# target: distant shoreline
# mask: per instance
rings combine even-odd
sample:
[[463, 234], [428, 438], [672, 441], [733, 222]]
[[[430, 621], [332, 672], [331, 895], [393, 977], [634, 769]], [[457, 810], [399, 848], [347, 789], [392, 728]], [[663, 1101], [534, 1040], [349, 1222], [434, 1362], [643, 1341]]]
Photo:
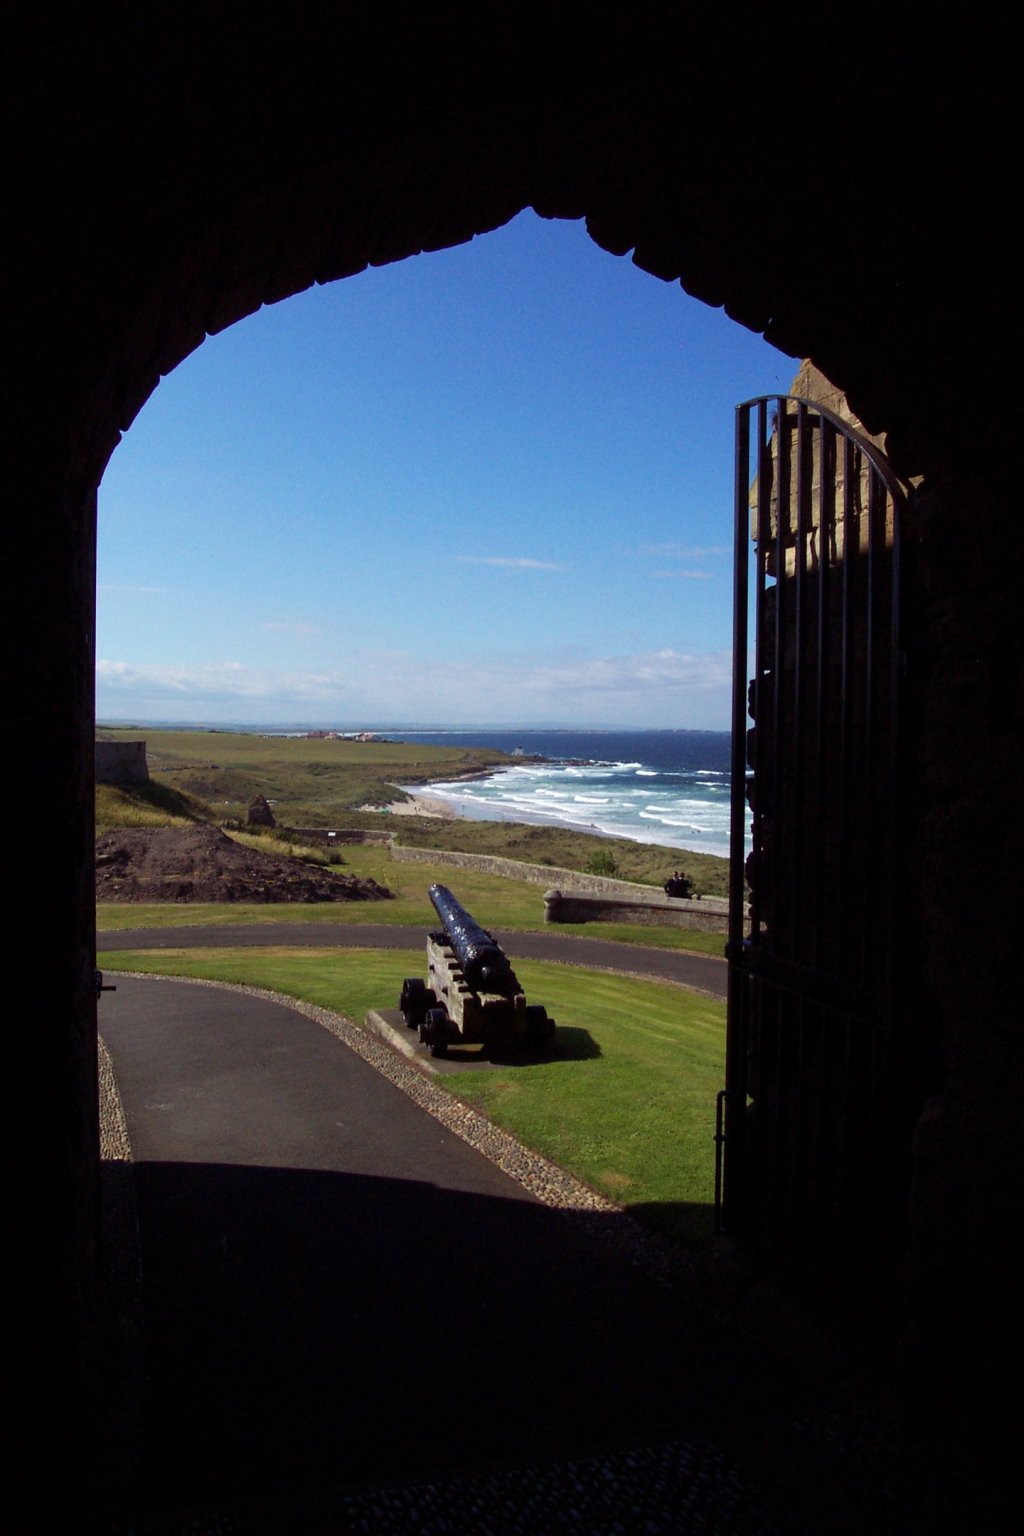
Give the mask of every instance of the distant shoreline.
[[[488, 744], [514, 754], [506, 762], [421, 782], [427, 799], [442, 800], [459, 821], [493, 821], [576, 830], [597, 837], [676, 848], [685, 853], [727, 858], [729, 849], [729, 739], [723, 734], [677, 732], [610, 735], [562, 734], [556, 746], [550, 732], [531, 742], [524, 732]], [[675, 746], [686, 738], [708, 740], [710, 749]], [[400, 781], [397, 786], [412, 797], [420, 785]], [[528, 755], [521, 750], [524, 743], [535, 749]], [[428, 814], [442, 814], [435, 805]]]

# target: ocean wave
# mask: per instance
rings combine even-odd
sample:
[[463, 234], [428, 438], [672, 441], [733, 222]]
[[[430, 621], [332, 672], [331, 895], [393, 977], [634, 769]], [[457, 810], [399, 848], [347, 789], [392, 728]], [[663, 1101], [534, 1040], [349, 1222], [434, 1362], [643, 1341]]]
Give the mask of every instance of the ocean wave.
[[589, 763], [572, 763], [561, 765], [553, 765], [549, 771], [575, 777], [587, 777], [613, 775], [619, 775], [636, 772], [645, 766], [639, 762], [593, 762]]
[[650, 812], [640, 812], [641, 817], [646, 820], [656, 821], [665, 826], [674, 827], [700, 835], [706, 836], [713, 835], [717, 829], [710, 827], [700, 826], [686, 819], [672, 817], [666, 813]]
[[649, 801], [638, 809], [638, 814], [668, 815], [687, 818], [691, 820], [716, 819], [720, 818], [724, 808], [713, 806], [707, 802], [699, 799], [683, 799], [673, 796]]
[[728, 774], [716, 768], [667, 761], [663, 767], [635, 757], [569, 761], [567, 757], [543, 762], [508, 764], [478, 779], [412, 787], [447, 801], [460, 813], [473, 819], [489, 819], [559, 826], [663, 846], [684, 853], [688, 847], [718, 854], [727, 853], [729, 837]]

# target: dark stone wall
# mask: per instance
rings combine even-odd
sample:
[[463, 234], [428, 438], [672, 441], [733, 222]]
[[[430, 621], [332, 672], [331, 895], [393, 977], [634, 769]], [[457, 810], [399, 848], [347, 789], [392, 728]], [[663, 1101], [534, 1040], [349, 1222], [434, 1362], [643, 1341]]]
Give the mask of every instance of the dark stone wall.
[[921, 979], [907, 1005], [919, 1010], [932, 1057], [929, 1067], [934, 1088], [914, 1132], [915, 1167], [909, 1203], [912, 1239], [908, 1260], [908, 1349], [941, 1400], [948, 1396], [950, 1380], [965, 1383], [972, 1408], [983, 1407], [988, 1384], [1012, 1379], [1020, 1366], [1019, 1333], [1013, 1321], [1024, 1285], [1018, 1242], [1024, 1174], [1024, 1064], [1018, 925], [1022, 865], [1020, 792], [1024, 779], [1024, 680], [1009, 591], [1023, 555], [1020, 520], [1005, 514], [1011, 503], [1008, 479], [1000, 495], [980, 465], [980, 474], [941, 480], [917, 498], [910, 517], [918, 585], [911, 663], [920, 677], [914, 781], [919, 799]]
[[149, 779], [145, 740], [123, 742], [97, 741], [95, 745], [95, 771], [97, 783], [116, 785], [147, 783]]
[[[707, 7], [643, 3], [582, 21], [577, 8], [512, 0], [475, 7], [447, 0], [425, 9], [387, 0], [373, 7], [303, 3], [265, 27], [247, 28], [238, 13], [184, 5], [137, 14], [119, 6], [69, 16], [61, 27], [23, 25], [11, 98], [24, 106], [9, 209], [21, 279], [11, 319], [28, 344], [26, 363], [69, 405], [77, 449], [92, 480], [158, 379], [204, 339], [267, 301], [420, 251], [464, 241], [531, 205], [546, 216], [585, 217], [597, 242], [716, 305], [798, 357], [813, 355], [870, 430], [884, 429], [904, 474], [955, 458], [963, 433], [991, 435], [999, 404], [966, 397], [955, 365], [984, 343], [990, 369], [1010, 344], [1000, 321], [999, 272], [1009, 273], [1005, 209], [971, 155], [965, 124], [991, 124], [998, 107], [997, 60], [986, 60], [985, 99], [959, 51], [932, 59], [918, 37], [912, 66], [891, 6], [863, 64], [848, 43], [849, 18], [809, 30], [799, 7], [746, 37]], [[971, 289], [972, 326], [964, 333], [948, 276], [977, 267], [983, 249], [988, 282]], [[779, 116], [779, 102], [798, 102], [809, 142]], [[955, 188], [957, 217], [939, 218]]]
[[266, 14], [192, 4], [143, 8], [110, 1], [61, 15], [22, 9], [6, 31], [1, 98], [13, 124], [5, 136], [3, 506], [12, 581], [7, 605], [17, 646], [10, 710], [20, 738], [44, 743], [43, 768], [25, 788], [12, 854], [24, 871], [22, 953], [33, 954], [45, 913], [46, 976], [27, 967], [16, 978], [26, 997], [9, 1070], [31, 1095], [37, 1156], [15, 1190], [34, 1381], [46, 1380], [49, 1443], [61, 1445], [69, 1485], [86, 1474], [96, 1167], [92, 856], [94, 494], [109, 455], [158, 381], [209, 334], [308, 285], [470, 238], [531, 205], [545, 217], [585, 217], [594, 240], [821, 366], [906, 475], [922, 475], [918, 651], [924, 669], [914, 761], [920, 813], [924, 974], [909, 1005], [925, 1010], [940, 1062], [939, 1135], [921, 1135], [911, 1271], [922, 1351], [960, 1316], [980, 1277], [958, 1222], [966, 1202], [994, 1265], [1017, 1197], [1009, 1178], [1011, 1106], [1021, 1057], [1018, 1012], [997, 989], [1009, 976], [1010, 883], [1018, 870], [1019, 650], [1014, 646], [1020, 512], [1009, 494], [1010, 399], [974, 385], [1007, 372], [1016, 294], [1010, 200], [993, 192], [1015, 87], [1002, 76], [1015, 52], [985, 30], [905, 29], [898, 6], [737, 17], [733, 9], [662, 2], [585, 9], [529, 0], [362, 6], [306, 0]]

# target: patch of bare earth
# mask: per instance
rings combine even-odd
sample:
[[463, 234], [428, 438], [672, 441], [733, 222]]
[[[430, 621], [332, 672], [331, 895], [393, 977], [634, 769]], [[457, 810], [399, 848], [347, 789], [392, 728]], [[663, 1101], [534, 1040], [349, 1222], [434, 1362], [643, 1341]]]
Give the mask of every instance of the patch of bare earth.
[[102, 835], [96, 843], [96, 892], [98, 901], [306, 903], [389, 899], [393, 893], [371, 879], [363, 879], [242, 846], [213, 826], [195, 824], [185, 827], [114, 829]]

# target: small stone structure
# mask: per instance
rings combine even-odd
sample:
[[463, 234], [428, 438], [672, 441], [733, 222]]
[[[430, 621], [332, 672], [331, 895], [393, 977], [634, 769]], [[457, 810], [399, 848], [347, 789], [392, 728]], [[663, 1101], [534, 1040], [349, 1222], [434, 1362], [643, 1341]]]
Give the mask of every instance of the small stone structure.
[[150, 779], [147, 760], [145, 740], [125, 741], [99, 741], [95, 741], [95, 775], [97, 783], [119, 786], [148, 783]]
[[247, 825], [252, 826], [270, 828], [276, 828], [277, 823], [270, 805], [266, 798], [261, 794], [257, 794], [249, 804], [247, 812]]

